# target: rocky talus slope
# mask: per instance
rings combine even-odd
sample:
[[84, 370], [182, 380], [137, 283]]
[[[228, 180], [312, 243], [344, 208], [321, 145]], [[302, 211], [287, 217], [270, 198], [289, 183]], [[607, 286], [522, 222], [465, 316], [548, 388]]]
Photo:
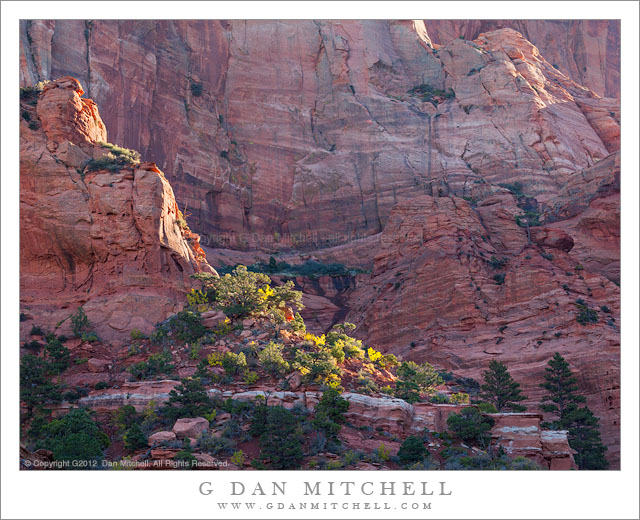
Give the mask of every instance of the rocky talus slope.
[[[46, 84], [42, 93], [28, 92], [22, 94], [20, 132], [20, 231], [21, 309], [26, 318], [34, 317], [43, 326], [51, 327], [67, 318], [82, 304], [88, 317], [97, 324], [97, 333], [106, 340], [128, 335], [133, 327], [149, 333], [155, 323], [180, 308], [185, 293], [191, 286], [190, 274], [201, 271], [212, 271], [198, 243], [198, 236], [178, 224], [181, 216], [171, 187], [162, 172], [152, 162], [139, 162], [111, 168], [109, 164], [93, 167], [109, 150], [100, 143], [108, 143], [107, 132], [94, 101], [81, 97], [83, 90], [78, 80], [67, 77]], [[34, 323], [28, 319], [21, 324], [25, 330]], [[69, 331], [68, 319], [60, 330]]]

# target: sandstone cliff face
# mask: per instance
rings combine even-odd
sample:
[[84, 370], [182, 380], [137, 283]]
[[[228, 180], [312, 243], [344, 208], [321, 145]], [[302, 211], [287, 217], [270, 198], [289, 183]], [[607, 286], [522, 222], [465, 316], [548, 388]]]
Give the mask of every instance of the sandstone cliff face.
[[482, 33], [504, 28], [510, 28], [516, 30], [537, 47], [545, 58], [565, 74], [578, 83], [587, 86], [600, 96], [616, 98], [620, 98], [620, 20], [424, 20], [425, 26], [431, 40], [434, 44], [447, 44], [460, 37], [469, 40], [475, 39]]
[[[353, 294], [347, 319], [358, 324], [361, 336], [371, 343], [386, 346], [389, 350], [479, 379], [492, 357], [506, 363], [532, 403], [539, 403], [544, 366], [556, 351], [565, 356], [579, 374], [580, 388], [587, 394], [589, 405], [602, 420], [603, 434], [610, 446], [609, 458], [614, 462], [619, 455], [619, 287], [610, 280], [617, 280], [619, 208], [615, 187], [617, 157], [611, 156], [587, 171], [575, 173], [561, 194], [570, 191], [576, 176], [592, 177], [592, 197], [587, 196], [588, 188], [572, 195], [571, 200], [579, 200], [584, 210], [575, 215], [576, 207], [566, 209], [564, 219], [530, 231], [533, 239], [543, 245], [528, 242], [527, 231], [514, 222], [519, 210], [511, 193], [499, 193], [476, 204], [454, 197], [421, 196], [396, 206], [382, 235], [370, 281], [362, 281]], [[598, 312], [598, 323], [579, 324], [579, 300]], [[558, 211], [567, 198], [560, 196], [549, 204]]]
[[[434, 51], [423, 22], [363, 21], [328, 22], [320, 21], [160, 21], [32, 21], [24, 22], [21, 42], [23, 83], [68, 73], [82, 79], [91, 97], [108, 110], [106, 120], [114, 140], [156, 159], [173, 184], [180, 202], [188, 207], [192, 223], [211, 245], [237, 248], [287, 246], [311, 249], [381, 232], [395, 203], [425, 193], [476, 197], [488, 183], [521, 181], [536, 195], [556, 192], [571, 171], [589, 167], [616, 148], [619, 112], [614, 101], [607, 101], [569, 79], [541, 56], [533, 45], [511, 29], [486, 33], [473, 41], [454, 40]], [[442, 91], [443, 95], [412, 91], [422, 85]], [[571, 30], [580, 35], [591, 28], [587, 23]], [[592, 66], [592, 51], [583, 58]]]
[[91, 172], [87, 166], [90, 160], [105, 155], [105, 149], [98, 143], [107, 141], [107, 133], [94, 102], [80, 97], [84, 91], [75, 79], [68, 77], [46, 84], [43, 94], [21, 103], [20, 140], [20, 239], [21, 307], [26, 314], [37, 316], [38, 324], [51, 326], [73, 314], [80, 304], [95, 324], [98, 334], [105, 338], [128, 335], [132, 328], [149, 331], [155, 323], [181, 307], [182, 294], [190, 288], [190, 274], [200, 270], [211, 270], [198, 244], [198, 237], [178, 226], [178, 208], [170, 185], [154, 163], [144, 162], [114, 171], [103, 169]]

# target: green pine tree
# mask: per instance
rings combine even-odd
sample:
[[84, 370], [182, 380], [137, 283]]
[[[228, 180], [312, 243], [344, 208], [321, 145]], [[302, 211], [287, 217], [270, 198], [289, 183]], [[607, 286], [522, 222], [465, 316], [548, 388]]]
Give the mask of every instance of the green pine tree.
[[600, 470], [607, 469], [609, 463], [605, 458], [604, 454], [607, 448], [602, 442], [599, 430], [599, 420], [588, 407], [578, 407], [574, 404], [569, 406], [562, 421], [564, 428], [568, 430], [568, 435], [569, 445], [577, 452], [574, 457], [576, 464], [580, 470]]
[[133, 424], [127, 431], [124, 436], [124, 442], [125, 448], [131, 451], [147, 447], [147, 439], [143, 432], [138, 424]]
[[209, 396], [200, 379], [194, 379], [188, 378], [181, 380], [181, 384], [170, 391], [168, 403], [164, 409], [164, 413], [169, 419], [173, 420], [185, 417], [194, 417], [203, 416], [211, 412], [214, 406], [213, 400]]
[[304, 442], [301, 428], [295, 415], [290, 411], [280, 406], [273, 406], [268, 408], [264, 430], [260, 438], [261, 460], [269, 460], [273, 469], [297, 469], [304, 456], [302, 449]]
[[555, 353], [554, 357], [550, 360], [544, 376], [545, 381], [540, 386], [549, 392], [542, 400], [541, 408], [546, 412], [553, 414], [556, 419], [552, 422], [546, 422], [541, 425], [547, 428], [568, 430], [569, 445], [577, 452], [574, 458], [579, 469], [594, 470], [607, 469], [608, 463], [604, 456], [607, 447], [602, 443], [599, 428], [599, 420], [587, 406], [579, 407], [578, 403], [584, 403], [587, 399], [578, 393], [577, 379], [572, 373], [567, 362], [559, 353]]
[[338, 435], [341, 429], [341, 424], [345, 422], [344, 413], [349, 409], [349, 401], [341, 397], [339, 389], [334, 388], [329, 388], [324, 393], [315, 409], [314, 418], [311, 422], [314, 427], [324, 433], [328, 439], [339, 444]]
[[484, 383], [481, 387], [482, 392], [481, 397], [494, 405], [499, 413], [508, 410], [515, 412], [522, 412], [527, 408], [517, 402], [527, 400], [526, 396], [522, 395], [520, 388], [520, 384], [513, 380], [507, 369], [506, 365], [493, 359], [490, 363], [488, 371], [483, 372]]
[[585, 402], [586, 398], [576, 393], [578, 390], [577, 379], [573, 375], [566, 360], [560, 354], [556, 352], [554, 356], [549, 362], [544, 375], [545, 382], [539, 385], [549, 393], [542, 399], [542, 403], [549, 403], [541, 405], [542, 410], [555, 416], [555, 421], [548, 423], [543, 423], [543, 426], [552, 429], [559, 429], [567, 411], [579, 403]]

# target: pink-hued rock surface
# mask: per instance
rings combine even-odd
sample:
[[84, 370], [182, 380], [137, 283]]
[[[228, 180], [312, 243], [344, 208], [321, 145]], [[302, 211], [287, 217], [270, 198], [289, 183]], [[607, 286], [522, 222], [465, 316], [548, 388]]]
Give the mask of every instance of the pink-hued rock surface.
[[[591, 166], [616, 148], [619, 137], [619, 102], [602, 100], [599, 81], [594, 91], [571, 80], [585, 76], [568, 76], [512, 28], [473, 34], [474, 41], [447, 38], [436, 51], [422, 21], [297, 21], [24, 21], [21, 39], [21, 76], [23, 85], [68, 74], [80, 79], [89, 95], [101, 106], [112, 140], [154, 159], [170, 180], [192, 226], [203, 236], [203, 243], [214, 246], [312, 249], [378, 233], [384, 228], [394, 203], [425, 193], [475, 197], [490, 182], [524, 182], [532, 194], [547, 196], [560, 188], [569, 172]], [[584, 41], [606, 41], [616, 30], [616, 22], [597, 25], [586, 23], [570, 29]], [[410, 89], [425, 84], [450, 94], [427, 101]], [[586, 44], [580, 61], [593, 69], [603, 66], [592, 46]], [[562, 53], [581, 54], [573, 46], [564, 46]], [[564, 25], [550, 22], [546, 25], [561, 31]]]

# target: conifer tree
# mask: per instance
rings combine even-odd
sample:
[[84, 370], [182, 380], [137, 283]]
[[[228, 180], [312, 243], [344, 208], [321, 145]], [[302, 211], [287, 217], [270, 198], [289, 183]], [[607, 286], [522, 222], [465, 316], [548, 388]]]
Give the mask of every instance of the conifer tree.
[[608, 463], [604, 456], [607, 447], [602, 443], [599, 428], [599, 420], [588, 407], [578, 407], [574, 403], [567, 411], [563, 420], [564, 426], [568, 431], [569, 446], [577, 452], [574, 457], [576, 464], [580, 470], [600, 470], [607, 469]]
[[579, 469], [590, 470], [599, 470], [608, 468], [608, 462], [603, 455], [608, 448], [602, 443], [599, 428], [599, 420], [587, 406], [579, 407], [578, 404], [586, 401], [585, 397], [577, 393], [578, 389], [577, 380], [573, 375], [566, 360], [559, 353], [555, 353], [554, 357], [550, 360], [544, 377], [545, 381], [540, 386], [549, 392], [543, 399], [541, 407], [545, 412], [554, 414], [556, 420], [550, 423], [542, 423], [543, 427], [568, 430], [569, 445], [577, 452], [574, 458]]
[[553, 423], [544, 423], [543, 426], [557, 429], [564, 420], [566, 412], [579, 403], [585, 402], [585, 398], [577, 393], [578, 389], [577, 380], [573, 375], [566, 360], [560, 354], [556, 352], [553, 358], [549, 361], [548, 366], [545, 370], [544, 381], [540, 386], [549, 392], [542, 400], [543, 403], [549, 403], [540, 405], [543, 411], [552, 414], [557, 418]]
[[290, 411], [280, 406], [267, 407], [266, 419], [264, 427], [264, 431], [260, 437], [261, 459], [270, 461], [271, 467], [275, 469], [297, 469], [304, 456], [302, 449], [304, 442], [301, 428], [295, 415]]
[[481, 387], [483, 399], [495, 405], [498, 412], [509, 410], [516, 412], [524, 411], [526, 407], [517, 403], [528, 398], [521, 393], [520, 384], [513, 380], [507, 369], [506, 365], [493, 359], [490, 363], [488, 371], [483, 372], [484, 383]]
[[147, 438], [138, 424], [133, 424], [127, 431], [124, 436], [124, 442], [125, 448], [131, 451], [134, 451], [138, 449], [145, 448], [147, 445]]

